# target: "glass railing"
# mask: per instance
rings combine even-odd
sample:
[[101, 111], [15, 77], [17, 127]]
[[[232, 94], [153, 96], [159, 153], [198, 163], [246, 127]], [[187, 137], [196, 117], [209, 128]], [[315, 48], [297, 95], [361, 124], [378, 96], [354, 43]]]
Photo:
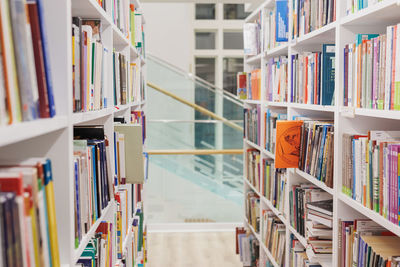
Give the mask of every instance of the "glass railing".
[[[149, 86], [147, 88], [148, 99], [147, 108], [147, 132], [146, 149], [149, 153], [149, 177], [146, 187], [147, 220], [149, 224], [181, 223], [200, 222], [232, 223], [241, 222], [243, 209], [243, 160], [241, 151], [243, 144], [243, 104], [233, 96], [218, 89], [195, 77], [188, 75], [164, 62], [149, 55], [147, 62], [147, 81], [162, 89], [157, 90]], [[200, 108], [212, 111], [211, 115]]]

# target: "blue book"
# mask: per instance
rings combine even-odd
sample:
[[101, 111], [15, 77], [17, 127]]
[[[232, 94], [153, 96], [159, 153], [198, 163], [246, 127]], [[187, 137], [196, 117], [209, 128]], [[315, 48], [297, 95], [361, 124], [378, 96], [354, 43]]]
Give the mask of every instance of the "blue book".
[[93, 191], [94, 201], [95, 213], [94, 211], [95, 220], [97, 220], [99, 216], [98, 207], [97, 203], [98, 203], [97, 189], [96, 174], [96, 161], [94, 160], [96, 157], [95, 146], [93, 145], [89, 145], [89, 146], [91, 149], [92, 153], [93, 171]]
[[[316, 178], [321, 181], [322, 181], [321, 173], [322, 167], [323, 158], [323, 154], [325, 143], [327, 131], [327, 129], [329, 125], [324, 125], [321, 139], [321, 143], [320, 148], [318, 162], [316, 173]], [[323, 182], [325, 182], [324, 180]]]
[[46, 31], [45, 26], [45, 16], [43, 0], [37, 0], [39, 18], [41, 35], [42, 39], [42, 46], [44, 62], [46, 73], [46, 80], [48, 99], [49, 105], [49, 109], [50, 117], [54, 117], [56, 114], [54, 97], [53, 90], [51, 70], [51, 67], [49, 55], [49, 49]]
[[79, 245], [81, 238], [81, 234], [80, 215], [79, 196], [79, 179], [78, 172], [79, 174], [78, 166], [78, 162], [74, 162], [75, 184], [75, 190], [76, 190], [75, 194], [76, 208], [77, 222], [77, 226], [78, 236], [76, 240], [75, 241], [75, 247], [76, 249]]
[[322, 98], [321, 105], [332, 105], [334, 100], [335, 80], [335, 44], [323, 44], [322, 55], [322, 81], [321, 96]]
[[379, 36], [379, 34], [357, 34], [356, 37], [356, 46], [357, 46], [361, 44], [363, 40], [370, 40], [374, 38]]
[[287, 42], [288, 40], [288, 1], [286, 0], [276, 0], [276, 12], [275, 16], [276, 24], [276, 41], [279, 42]]

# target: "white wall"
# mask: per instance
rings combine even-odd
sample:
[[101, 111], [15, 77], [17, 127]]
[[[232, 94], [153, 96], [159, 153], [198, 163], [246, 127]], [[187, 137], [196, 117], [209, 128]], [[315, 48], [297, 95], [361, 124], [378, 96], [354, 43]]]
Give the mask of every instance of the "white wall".
[[146, 18], [146, 47], [147, 51], [160, 58], [188, 72], [191, 72], [193, 41], [193, 5], [192, 3], [161, 3], [142, 3], [142, 7]]

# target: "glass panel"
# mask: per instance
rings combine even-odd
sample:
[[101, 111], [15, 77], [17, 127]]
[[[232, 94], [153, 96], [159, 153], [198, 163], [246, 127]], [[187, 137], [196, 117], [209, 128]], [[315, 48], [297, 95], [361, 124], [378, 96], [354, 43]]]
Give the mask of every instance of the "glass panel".
[[224, 32], [223, 35], [223, 49], [237, 49], [242, 50], [243, 48], [243, 32]]
[[195, 11], [197, 20], [214, 20], [215, 18], [215, 4], [196, 4]]
[[215, 58], [196, 58], [195, 61], [195, 66], [196, 76], [197, 76], [210, 83], [213, 84], [215, 83]]
[[236, 89], [237, 87], [236, 82], [236, 78], [237, 72], [239, 72], [243, 70], [243, 58], [224, 58], [223, 61], [223, 86], [224, 90], [228, 91], [233, 94], [236, 94]]
[[216, 33], [214, 32], [196, 32], [195, 35], [195, 49], [215, 49], [215, 37]]
[[245, 12], [245, 9], [244, 4], [224, 4], [224, 19], [227, 20], [242, 20], [246, 18], [250, 13], [249, 12]]

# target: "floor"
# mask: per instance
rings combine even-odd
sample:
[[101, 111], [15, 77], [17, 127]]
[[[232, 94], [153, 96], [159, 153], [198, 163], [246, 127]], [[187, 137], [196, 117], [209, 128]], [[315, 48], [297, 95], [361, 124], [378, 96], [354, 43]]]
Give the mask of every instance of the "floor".
[[148, 260], [147, 267], [242, 267], [239, 256], [235, 254], [235, 236], [234, 232], [183, 232], [179, 233], [148, 233]]

